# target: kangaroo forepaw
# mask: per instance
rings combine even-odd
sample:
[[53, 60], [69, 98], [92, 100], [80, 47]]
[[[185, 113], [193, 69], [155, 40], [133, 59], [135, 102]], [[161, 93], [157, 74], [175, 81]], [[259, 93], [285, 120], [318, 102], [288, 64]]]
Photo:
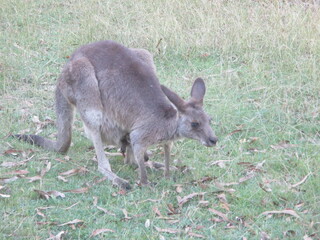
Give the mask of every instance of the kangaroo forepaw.
[[169, 180], [171, 176], [170, 173], [166, 173], [165, 171], [164, 176], [167, 180]]
[[126, 190], [130, 190], [131, 188], [131, 186], [128, 181], [125, 180], [120, 178], [115, 178], [112, 183], [114, 185], [122, 189]]

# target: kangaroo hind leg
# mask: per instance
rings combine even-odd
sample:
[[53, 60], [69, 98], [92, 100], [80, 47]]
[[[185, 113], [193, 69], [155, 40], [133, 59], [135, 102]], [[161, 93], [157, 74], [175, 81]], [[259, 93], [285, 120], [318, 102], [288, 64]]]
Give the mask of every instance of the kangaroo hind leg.
[[102, 141], [101, 130], [103, 122], [103, 108], [98, 82], [96, 78], [94, 69], [90, 62], [85, 58], [80, 58], [80, 59], [73, 61], [71, 66], [72, 72], [71, 72], [73, 79], [71, 83], [75, 98], [76, 106], [85, 125], [92, 141], [94, 146], [98, 161], [98, 168], [100, 172], [104, 175], [115, 185], [121, 188], [127, 189], [131, 188], [127, 181], [119, 177], [114, 173], [112, 171], [109, 161], [105, 155]]

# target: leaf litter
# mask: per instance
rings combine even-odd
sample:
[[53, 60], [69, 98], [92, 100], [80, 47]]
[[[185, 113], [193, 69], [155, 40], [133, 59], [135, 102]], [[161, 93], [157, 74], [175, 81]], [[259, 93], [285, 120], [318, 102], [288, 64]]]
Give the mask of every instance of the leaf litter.
[[296, 144], [289, 144], [291, 143], [287, 140], [283, 141], [275, 145], [271, 145], [271, 148], [275, 150], [282, 150], [290, 148], [298, 147], [298, 145]]
[[171, 220], [175, 220], [174, 218], [170, 217], [163, 216], [159, 209], [157, 209], [159, 208], [155, 206], [154, 205], [153, 210], [157, 217], [157, 219]]
[[192, 193], [188, 195], [183, 197], [177, 196], [177, 199], [179, 207], [182, 208], [182, 206], [193, 198], [199, 196], [202, 198], [203, 198], [203, 196], [207, 193], [205, 192], [200, 192], [196, 193]]
[[176, 234], [181, 232], [182, 231], [178, 229], [168, 228], [160, 228], [155, 226], [155, 229], [159, 232], [163, 233], [167, 233]]
[[51, 198], [58, 198], [58, 197], [62, 198], [66, 197], [64, 196], [66, 195], [58, 191], [52, 190], [54, 191], [45, 191], [34, 189], [34, 191], [38, 193], [41, 199], [42, 198], [43, 198], [47, 200]]
[[114, 233], [115, 231], [111, 229], [103, 228], [102, 229], [98, 229], [94, 230], [90, 236], [90, 238], [94, 237], [98, 235], [106, 232], [110, 232]]
[[73, 176], [77, 174], [88, 172], [89, 170], [83, 167], [79, 167], [81, 168], [72, 169], [61, 173], [58, 175], [61, 176], [65, 178], [67, 178]]
[[111, 216], [115, 216], [117, 215], [108, 210], [104, 208], [97, 206], [95, 207], [104, 213]]
[[83, 220], [75, 219], [74, 220], [61, 224], [58, 225], [59, 227], [69, 225], [77, 225], [77, 224], [81, 225], [85, 222]]
[[49, 236], [50, 234], [49, 238], [45, 239], [48, 240], [62, 240], [62, 236], [66, 234], [66, 231], [62, 231], [60, 232], [56, 235], [53, 235], [50, 231]]
[[220, 217], [220, 219], [221, 217], [223, 221], [232, 223], [233, 221], [230, 220], [227, 216], [227, 215], [219, 211], [212, 208], [208, 208], [209, 211], [214, 214]]
[[302, 180], [295, 184], [291, 185], [291, 188], [295, 188], [299, 186], [305, 182], [310, 175], [312, 175], [312, 173], [308, 173]]
[[89, 191], [90, 187], [85, 187], [81, 188], [68, 190], [63, 190], [63, 192], [76, 193], [76, 194], [87, 193]]
[[297, 218], [301, 218], [300, 217], [294, 210], [290, 209], [284, 209], [286, 210], [275, 211], [277, 210], [273, 211], [266, 211], [260, 214], [263, 215], [279, 215], [277, 214], [284, 215], [290, 215]]

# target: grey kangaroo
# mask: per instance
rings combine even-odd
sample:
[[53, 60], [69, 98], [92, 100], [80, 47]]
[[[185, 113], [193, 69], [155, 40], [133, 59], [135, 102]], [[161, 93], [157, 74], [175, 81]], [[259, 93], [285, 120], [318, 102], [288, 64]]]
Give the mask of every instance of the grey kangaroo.
[[172, 91], [159, 83], [152, 55], [147, 50], [130, 48], [112, 41], [101, 41], [85, 45], [76, 50], [65, 65], [57, 83], [55, 94], [57, 122], [58, 134], [55, 142], [37, 135], [15, 135], [17, 138], [46, 149], [62, 153], [67, 152], [71, 142], [71, 133], [75, 107], [79, 113], [84, 124], [85, 131], [93, 143], [97, 157], [99, 171], [104, 175], [115, 185], [122, 188], [130, 189], [130, 184], [125, 180], [119, 177], [112, 171], [109, 161], [104, 152], [104, 143], [120, 146], [126, 151], [125, 163], [133, 163], [138, 165], [139, 169], [140, 181], [142, 185], [148, 184], [144, 158], [146, 150], [149, 146], [159, 143], [164, 144], [165, 169], [164, 173], [167, 178], [169, 173], [170, 150], [172, 141], [184, 137], [198, 140], [205, 146], [210, 147], [216, 144], [217, 138], [210, 126], [210, 119], [203, 109], [203, 100], [205, 93], [205, 85], [201, 77], [195, 80], [191, 90], [191, 97], [189, 101], [185, 101]]

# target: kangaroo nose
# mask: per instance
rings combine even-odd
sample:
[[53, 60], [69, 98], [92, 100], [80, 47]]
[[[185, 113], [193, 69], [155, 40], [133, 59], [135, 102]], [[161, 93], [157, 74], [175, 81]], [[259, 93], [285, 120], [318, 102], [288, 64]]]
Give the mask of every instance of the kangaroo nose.
[[215, 145], [217, 143], [218, 139], [217, 137], [210, 137], [209, 140], [211, 144]]

